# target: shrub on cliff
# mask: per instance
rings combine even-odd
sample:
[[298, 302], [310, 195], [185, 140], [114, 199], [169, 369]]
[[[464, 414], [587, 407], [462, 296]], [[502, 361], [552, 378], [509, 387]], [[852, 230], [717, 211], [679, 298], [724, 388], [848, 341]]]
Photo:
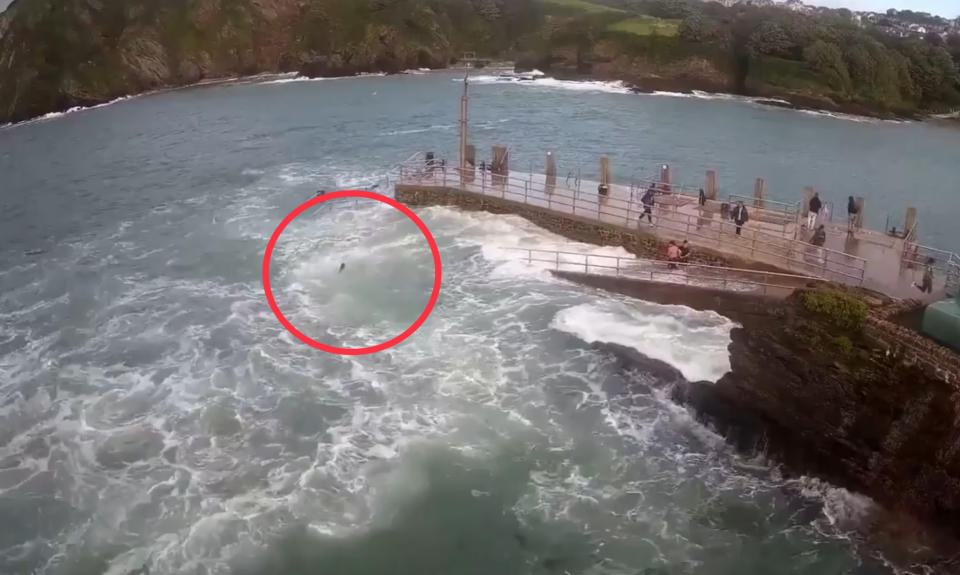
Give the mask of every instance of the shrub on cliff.
[[833, 290], [813, 290], [800, 293], [799, 300], [804, 310], [818, 317], [833, 327], [843, 331], [850, 331], [855, 332], [861, 330], [866, 321], [868, 313], [868, 306], [855, 296]]

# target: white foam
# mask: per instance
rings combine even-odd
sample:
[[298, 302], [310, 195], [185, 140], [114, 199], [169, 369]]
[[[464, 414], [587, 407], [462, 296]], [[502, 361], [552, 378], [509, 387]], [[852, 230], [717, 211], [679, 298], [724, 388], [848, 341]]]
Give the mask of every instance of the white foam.
[[256, 83], [262, 85], [281, 84], [307, 82], [318, 82], [325, 81], [342, 80], [354, 78], [379, 77], [386, 76], [386, 73], [361, 73], [356, 75], [328, 77], [314, 77], [302, 76], [286, 77], [261, 81]]
[[727, 347], [730, 341], [729, 334], [736, 324], [713, 312], [699, 312], [683, 306], [665, 306], [643, 302], [628, 302], [613, 300], [599, 302], [578, 305], [559, 311], [551, 323], [552, 328], [572, 334], [588, 343], [601, 342], [630, 346], [648, 357], [665, 362], [680, 371], [687, 380], [716, 382], [731, 369]]
[[[505, 84], [522, 86], [534, 88], [557, 89], [571, 91], [622, 94], [628, 94], [632, 91], [626, 84], [620, 81], [582, 81], [560, 80], [549, 77], [539, 77], [535, 80], [524, 80], [520, 78], [486, 75], [480, 75], [470, 78], [471, 83], [482, 85]], [[458, 78], [454, 81], [463, 81]]]
[[449, 124], [443, 125], [435, 125], [419, 128], [414, 128], [384, 132], [379, 135], [383, 136], [389, 136], [406, 135], [436, 131], [446, 131], [453, 130], [456, 126]]
[[806, 476], [802, 476], [796, 481], [799, 485], [801, 496], [822, 501], [824, 516], [832, 528], [840, 532], [848, 532], [853, 530], [857, 527], [872, 513], [876, 512], [876, 504], [868, 497], [848, 490], [844, 488], [836, 487], [820, 479]]
[[146, 94], [142, 94], [122, 96], [101, 104], [90, 106], [76, 106], [60, 112], [51, 112], [38, 117], [20, 122], [0, 125], [0, 129], [9, 128], [57, 119], [72, 114], [102, 108]]

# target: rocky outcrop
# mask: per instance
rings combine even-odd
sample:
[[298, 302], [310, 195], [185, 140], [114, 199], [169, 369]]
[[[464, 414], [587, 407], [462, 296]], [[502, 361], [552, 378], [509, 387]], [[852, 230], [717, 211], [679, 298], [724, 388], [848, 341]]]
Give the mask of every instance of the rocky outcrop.
[[[856, 329], [842, 329], [802, 304], [805, 291], [783, 300], [614, 278], [565, 274], [568, 279], [660, 303], [680, 305], [719, 312], [741, 325], [731, 332], [731, 371], [715, 383], [682, 381], [674, 387], [674, 397], [745, 452], [766, 454], [793, 473], [813, 475], [872, 497], [894, 512], [905, 512], [960, 536], [960, 437], [960, 389], [926, 366], [896, 353], [896, 333], [875, 331], [866, 325]], [[870, 310], [870, 322], [889, 313], [888, 302]]]

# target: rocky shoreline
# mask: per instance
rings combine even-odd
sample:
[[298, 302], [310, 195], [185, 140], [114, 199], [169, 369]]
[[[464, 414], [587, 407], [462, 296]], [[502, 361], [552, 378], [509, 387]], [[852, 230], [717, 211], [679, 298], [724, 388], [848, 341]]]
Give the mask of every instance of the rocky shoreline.
[[[638, 80], [627, 74], [615, 73], [596, 73], [583, 71], [551, 70], [548, 75], [560, 80], [579, 81], [622, 81], [633, 93], [648, 94], [659, 92], [670, 92], [693, 95], [698, 92], [713, 95], [731, 95], [749, 99], [758, 104], [800, 111], [823, 113], [831, 113], [890, 121], [916, 121], [939, 120], [937, 116], [925, 114], [914, 111], [899, 111], [881, 110], [861, 104], [849, 102], [838, 103], [826, 97], [817, 97], [782, 91], [771, 91], [755, 92], [748, 90], [739, 91], [726, 83], [699, 78], [683, 77], [649, 77]], [[517, 73], [527, 72], [538, 68], [530, 63], [519, 63], [514, 67]]]
[[[891, 114], [854, 104], [838, 104], [826, 98], [815, 98], [790, 94], [765, 94], [735, 93], [715, 84], [696, 81], [659, 78], [637, 83], [628, 80], [601, 74], [561, 72], [548, 74], [553, 78], [566, 81], [621, 81], [634, 93], [643, 94], [666, 92], [695, 95], [696, 93], [719, 96], [734, 96], [741, 97], [766, 106], [819, 113], [833, 113], [859, 117], [893, 121], [925, 121], [949, 127], [960, 127], [960, 120], [950, 117], [912, 113]], [[392, 75], [403, 75], [410, 69], [429, 68], [434, 71], [449, 69], [446, 62], [432, 61], [430, 66], [415, 66], [405, 68], [399, 65], [383, 66], [343, 66], [317, 62], [295, 71], [268, 71], [246, 76], [212, 77], [190, 82], [166, 84], [142, 91], [128, 94], [114, 94], [100, 98], [88, 98], [66, 101], [60, 106], [33, 117], [20, 120], [8, 125], [14, 125], [34, 121], [42, 117], [75, 109], [91, 108], [122, 99], [174, 90], [275, 77], [286, 77], [291, 74], [305, 78], [342, 78], [375, 74]], [[519, 73], [532, 71], [533, 67], [505, 62], [509, 66]]]
[[[903, 305], [868, 298], [867, 315], [861, 325], [837, 323], [844, 302], [825, 314], [805, 302], [806, 294], [833, 293], [806, 289], [785, 300], [617, 278], [555, 272], [566, 280], [655, 302], [715, 311], [740, 324], [730, 334], [731, 371], [715, 383], [686, 381], [677, 373], [665, 379], [674, 382], [672, 397], [746, 454], [764, 454], [790, 475], [811, 475], [865, 495], [885, 506], [880, 517], [864, 526], [870, 537], [899, 539], [910, 550], [903, 559], [940, 570], [960, 569], [960, 522], [955, 521], [960, 511], [960, 386], [899, 352], [897, 331], [883, 323]], [[649, 369], [648, 361], [631, 362], [640, 369]], [[835, 302], [843, 302], [848, 295], [841, 294]], [[864, 301], [854, 294], [849, 301]]]

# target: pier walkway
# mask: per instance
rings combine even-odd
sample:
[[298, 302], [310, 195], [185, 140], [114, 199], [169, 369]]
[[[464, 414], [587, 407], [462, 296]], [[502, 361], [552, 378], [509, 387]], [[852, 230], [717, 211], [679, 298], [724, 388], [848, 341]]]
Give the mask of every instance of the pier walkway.
[[672, 265], [664, 261], [630, 257], [609, 256], [577, 252], [534, 248], [517, 248], [511, 247], [504, 250], [515, 252], [518, 259], [534, 266], [552, 271], [578, 273], [597, 276], [608, 276], [660, 283], [678, 284], [709, 289], [780, 298], [786, 297], [798, 288], [811, 286], [826, 281], [821, 278], [756, 270], [676, 262]]
[[[551, 186], [543, 174], [515, 174], [504, 176], [476, 170], [462, 179], [458, 169], [429, 164], [416, 157], [401, 164], [397, 189], [450, 190], [516, 202], [549, 213], [605, 223], [635, 233], [650, 234], [662, 240], [689, 240], [695, 249], [704, 248], [744, 262], [743, 268], [758, 264], [782, 270], [783, 275], [832, 281], [854, 286], [861, 286], [896, 298], [935, 301], [943, 298], [947, 289], [960, 283], [960, 256], [926, 247], [883, 233], [861, 228], [848, 235], [846, 226], [826, 222], [827, 240], [821, 249], [809, 243], [809, 231], [802, 227], [800, 203], [786, 204], [765, 200], [763, 207], [756, 206], [753, 199], [730, 195], [726, 204], [744, 200], [751, 217], [738, 236], [733, 222], [720, 216], [723, 203], [712, 199], [701, 207], [696, 196], [678, 192], [667, 184], [654, 184], [658, 190], [652, 222], [642, 219], [643, 207], [640, 200], [645, 187], [610, 184], [606, 195], [598, 194], [598, 182], [575, 181], [575, 190], [563, 177]], [[920, 282], [929, 257], [934, 259], [934, 291], [925, 295], [912, 284]]]

